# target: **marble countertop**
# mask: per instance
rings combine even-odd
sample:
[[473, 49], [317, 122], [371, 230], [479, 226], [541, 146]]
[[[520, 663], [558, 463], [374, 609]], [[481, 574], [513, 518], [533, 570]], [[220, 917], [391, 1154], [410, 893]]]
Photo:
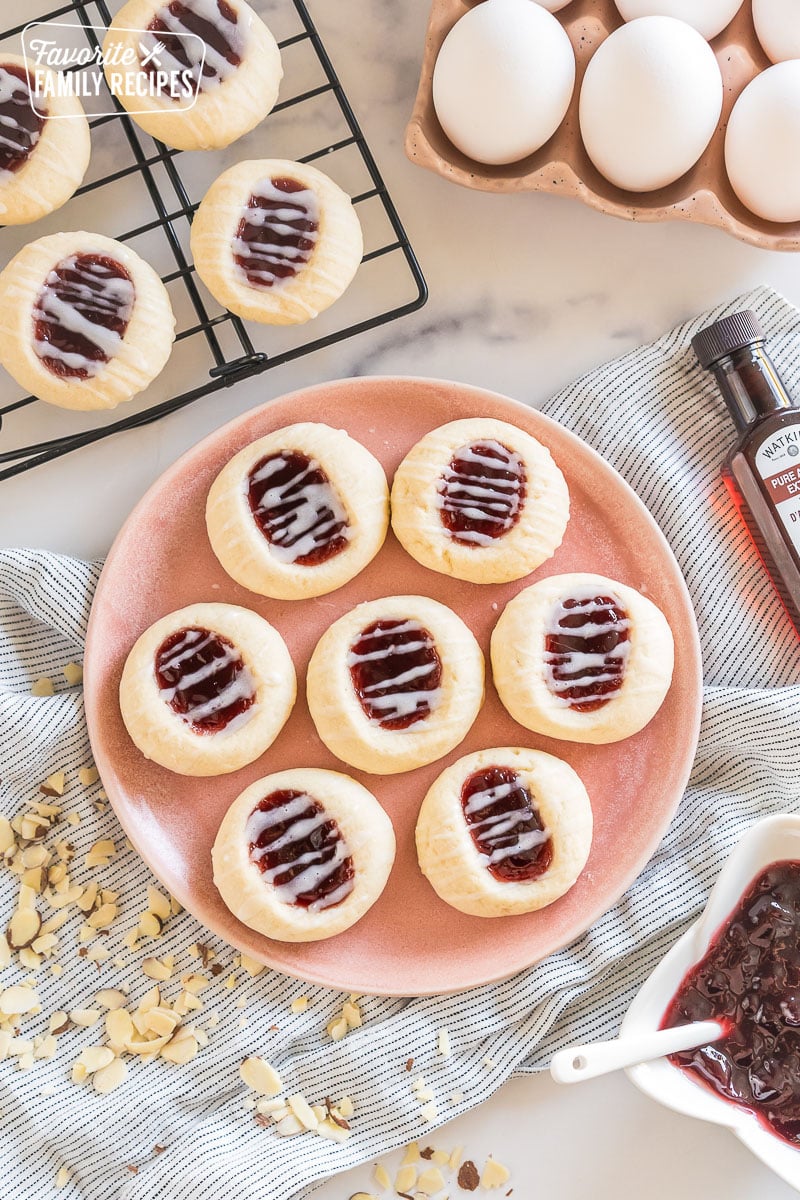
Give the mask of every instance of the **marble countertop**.
[[[428, 279], [431, 301], [418, 313], [211, 396], [153, 426], [115, 437], [0, 485], [0, 544], [41, 546], [86, 557], [104, 555], [129, 510], [163, 469], [188, 447], [238, 413], [285, 391], [334, 377], [365, 374], [419, 374], [458, 379], [506, 393], [535, 406], [579, 374], [654, 337], [676, 323], [763, 282], [800, 304], [800, 256], [779, 255], [745, 246], [714, 230], [682, 224], [631, 224], [600, 215], [574, 202], [536, 195], [496, 196], [461, 190], [410, 165], [402, 152], [403, 131], [415, 94], [427, 13], [427, 0], [340, 0], [336, 5], [310, 0], [310, 7], [371, 144]], [[653, 1200], [700, 1194], [707, 1200], [787, 1200], [792, 1193], [723, 1131], [668, 1112], [638, 1094], [622, 1076], [563, 1090], [541, 1076], [513, 1080], [487, 1103], [435, 1135], [433, 1143], [447, 1147], [462, 1141], [476, 1160], [489, 1151], [512, 1168], [514, 1195], [522, 1199], [554, 1191], [564, 1200], [601, 1200], [645, 1194]], [[320, 1200], [344, 1200], [369, 1182], [368, 1170], [329, 1181], [316, 1193]], [[0, 398], [5, 398], [7, 383], [0, 379]]]

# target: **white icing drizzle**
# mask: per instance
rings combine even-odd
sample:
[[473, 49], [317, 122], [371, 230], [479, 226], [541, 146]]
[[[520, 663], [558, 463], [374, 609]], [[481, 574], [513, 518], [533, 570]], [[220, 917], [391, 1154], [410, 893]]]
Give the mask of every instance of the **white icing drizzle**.
[[[281, 804], [264, 810], [257, 808], [251, 814], [244, 829], [248, 844], [252, 846], [250, 857], [256, 864], [266, 855], [301, 845], [305, 839], [331, 819], [319, 803], [305, 792]], [[299, 896], [319, 889], [325, 882], [350, 855], [347, 844], [338, 829], [318, 848], [298, 854], [277, 866], [263, 871], [263, 878], [274, 887], [276, 897], [285, 904], [296, 904]], [[329, 893], [320, 897], [307, 906], [309, 912], [317, 912], [336, 905], [352, 892], [355, 881], [351, 878]], [[280, 824], [287, 824], [287, 828], [276, 838], [263, 847], [256, 845], [264, 833]], [[275, 882], [289, 871], [298, 867], [303, 868], [290, 879], [283, 882]], [[328, 854], [333, 845], [333, 855]]]
[[[265, 178], [254, 186], [251, 196], [271, 202], [279, 207], [266, 208], [249, 204], [242, 210], [242, 221], [248, 226], [267, 230], [271, 236], [277, 238], [301, 239], [312, 243], [311, 249], [278, 241], [257, 241], [244, 239], [237, 233], [233, 240], [233, 256], [246, 260], [246, 270], [239, 261], [235, 263], [237, 271], [250, 285], [272, 287], [286, 283], [293, 276], [282, 276], [278, 269], [293, 266], [296, 271], [309, 260], [319, 236], [319, 203], [315, 192], [310, 189], [287, 192], [277, 188], [270, 178]], [[308, 230], [297, 228], [298, 222], [313, 222], [318, 228]]]
[[[546, 829], [514, 832], [530, 819], [530, 813], [524, 806], [512, 811], [494, 814], [469, 823], [470, 832], [480, 840], [481, 844], [488, 847], [489, 853], [479, 853], [479, 858], [484, 867], [494, 865], [508, 858], [522, 854], [546, 843], [550, 835]], [[516, 779], [477, 791], [469, 799], [464, 808], [465, 815], [469, 817], [506, 799], [522, 786]]]
[[[524, 465], [520, 456], [491, 438], [462, 447], [453, 453], [451, 462], [464, 462], [475, 469], [471, 471], [455, 470], [449, 463], [445, 470], [437, 492], [436, 507], [456, 518], [480, 525], [502, 526], [495, 536], [481, 528], [449, 530], [450, 536], [459, 541], [481, 546], [491, 545], [514, 525], [523, 503], [521, 486], [525, 479]], [[505, 469], [516, 477], [510, 480], [494, 477], [491, 472]]]
[[[122, 342], [121, 334], [92, 320], [94, 313], [113, 315], [127, 324], [133, 311], [135, 292], [131, 279], [107, 276], [101, 264], [85, 261], [85, 256], [74, 255], [59, 263], [48, 275], [33, 311], [34, 322], [42, 322], [56, 331], [60, 327], [85, 339], [102, 352], [106, 360], [112, 359], [118, 352]], [[106, 365], [105, 361], [92, 359], [79, 352], [64, 350], [46, 339], [33, 337], [34, 351], [40, 359], [49, 359], [60, 362], [72, 370], [83, 370], [87, 376], [94, 376]], [[68, 271], [79, 276], [75, 281], [60, 280], [58, 272]]]
[[[427, 706], [419, 720], [397, 732], [408, 732], [420, 725], [440, 703], [442, 688], [427, 687], [409, 690], [399, 690], [407, 683], [424, 679], [436, 671], [437, 661], [430, 661], [392, 674], [390, 670], [383, 679], [362, 689], [364, 698], [370, 710], [378, 714], [369, 718], [371, 723], [379, 726], [389, 721], [406, 718]], [[411, 633], [420, 635], [417, 639], [401, 644], [391, 641], [389, 645], [376, 650], [357, 653], [351, 646], [346, 661], [349, 668], [369, 662], [396, 659], [402, 662], [403, 656], [432, 648], [432, 641], [419, 623], [413, 620], [409, 620], [389, 630], [378, 630], [368, 634], [362, 632], [356, 640], [360, 644], [387, 639], [393, 639], [402, 634]], [[386, 695], [377, 695], [384, 690]]]
[[[0, 150], [14, 154], [30, 155], [38, 142], [42, 132], [38, 129], [31, 129], [16, 117], [13, 113], [0, 113]], [[31, 101], [29, 89], [25, 82], [9, 71], [0, 66], [0, 105], [11, 103], [27, 113], [31, 113]], [[10, 169], [0, 169], [0, 184], [9, 180], [16, 174]]]
[[[630, 638], [625, 638], [610, 651], [599, 649], [568, 649], [544, 653], [548, 687], [560, 704], [567, 706], [592, 701], [592, 696], [572, 698], [563, 694], [575, 688], [589, 688], [594, 684], [617, 681], [621, 686], [631, 647]], [[600, 604], [596, 593], [571, 595], [568, 599], [577, 602], [567, 609], [563, 600], [555, 604], [545, 630], [545, 636], [591, 640], [629, 631], [632, 624], [627, 616], [617, 620], [597, 619], [609, 605]], [[586, 623], [576, 625], [562, 625], [563, 620], [584, 614]], [[625, 611], [619, 600], [608, 595], [613, 607]], [[607, 700], [614, 695], [606, 692]]]
[[281, 452], [272, 457], [246, 480], [245, 487], [255, 484], [267, 484], [255, 512], [264, 518], [271, 511], [287, 505], [287, 511], [267, 522], [267, 533], [271, 555], [280, 562], [292, 564], [321, 548], [337, 537], [349, 540], [352, 534], [346, 511], [335, 489], [329, 481], [313, 482], [313, 474], [323, 470], [314, 458], [299, 472], [283, 482], [270, 485], [269, 480], [291, 465], [290, 454]]
[[[176, 78], [183, 71], [190, 72], [195, 88], [206, 92], [233, 76], [239, 65], [231, 63], [226, 56], [213, 46], [201, 35], [184, 22], [184, 12], [174, 15], [166, 5], [155, 12], [154, 17], [166, 26], [166, 30], [147, 30], [139, 40], [147, 55], [156, 50], [153, 66], [158, 70], [173, 73]], [[239, 59], [243, 57], [246, 37], [239, 20], [231, 21], [221, 11], [217, 0], [180, 0], [183, 9], [206, 22], [216, 30]], [[195, 37], [182, 37], [179, 44], [189, 65], [169, 49], [169, 41], [163, 42], [166, 32], [178, 34], [195, 34]], [[212, 69], [215, 74], [201, 73], [203, 65]], [[229, 7], [235, 11], [235, 5], [230, 0]]]
[[[244, 664], [231, 681], [214, 697], [199, 703], [188, 703], [186, 711], [179, 714], [187, 723], [197, 724], [240, 701], [252, 698], [256, 691], [252, 675]], [[174, 686], [159, 689], [160, 698], [170, 705], [178, 693], [183, 694], [212, 677], [241, 658], [235, 647], [223, 644], [224, 653], [188, 675], [182, 675]], [[220, 640], [213, 634], [203, 634], [197, 630], [189, 629], [181, 640], [174, 645], [167, 656], [159, 656], [158, 667], [162, 672], [178, 670], [182, 662], [200, 653], [212, 643]], [[220, 733], [230, 733], [252, 717], [254, 710], [252, 706], [231, 721]]]

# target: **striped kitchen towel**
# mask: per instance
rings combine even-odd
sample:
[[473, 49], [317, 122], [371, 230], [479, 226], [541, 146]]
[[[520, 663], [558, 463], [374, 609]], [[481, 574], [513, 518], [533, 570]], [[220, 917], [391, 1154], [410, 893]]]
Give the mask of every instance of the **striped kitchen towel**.
[[[61, 669], [80, 658], [98, 566], [33, 551], [0, 551], [0, 810], [10, 817], [35, 798], [49, 773], [65, 770], [70, 784], [62, 802], [74, 824], [60, 824], [52, 838], [70, 841], [76, 850], [71, 873], [119, 894], [120, 917], [100, 944], [106, 953], [79, 955], [79, 913], [60, 929], [59, 974], [46, 962], [35, 974], [42, 1009], [23, 1018], [23, 1039], [45, 1033], [51, 1013], [89, 1007], [98, 988], [129, 987], [132, 1002], [143, 993], [142, 957], [173, 954], [181, 974], [201, 941], [221, 971], [213, 976], [195, 1023], [208, 1031], [208, 1046], [188, 1065], [132, 1062], [126, 1082], [107, 1097], [70, 1081], [70, 1066], [83, 1047], [99, 1043], [98, 1028], [77, 1026], [58, 1036], [56, 1056], [19, 1071], [16, 1057], [0, 1062], [0, 1192], [17, 1200], [50, 1195], [60, 1169], [65, 1200], [284, 1200], [312, 1189], [315, 1181], [431, 1131], [432, 1127], [484, 1100], [513, 1073], [543, 1069], [553, 1051], [567, 1042], [613, 1035], [636, 987], [703, 905], [723, 859], [745, 828], [764, 815], [798, 808], [797, 760], [800, 753], [800, 676], [798, 643], [719, 479], [719, 462], [735, 434], [712, 381], [695, 363], [689, 340], [701, 325], [743, 306], [757, 310], [784, 378], [800, 396], [800, 314], [774, 292], [761, 289], [673, 331], [653, 344], [593, 372], [552, 400], [544, 410], [585, 439], [619, 470], [647, 504], [676, 553], [697, 609], [706, 668], [705, 707], [698, 754], [685, 800], [655, 857], [624, 898], [575, 944], [507, 981], [443, 999], [362, 999], [363, 1025], [335, 1043], [324, 1032], [345, 997], [266, 971], [254, 978], [235, 966], [234, 953], [184, 913], [171, 917], [159, 942], [125, 950], [122, 937], [147, 906], [148, 870], [126, 843], [97, 783], [78, 784], [77, 772], [91, 761], [79, 685], [69, 685]], [[339, 1146], [309, 1133], [286, 1139], [256, 1123], [237, 1070], [242, 1057], [261, 1052], [280, 1070], [288, 1090], [313, 1100], [350, 1095], [356, 1103], [351, 1139]], [[410, 1057], [435, 1095], [438, 1118], [425, 1125], [404, 1065]], [[106, 866], [87, 872], [83, 865], [90, 846], [108, 837], [118, 850]], [[17, 889], [17, 881], [2, 869], [0, 921], [5, 927]], [[56, 681], [54, 696], [32, 696], [31, 685], [45, 675]], [[1, 975], [4, 988], [26, 976], [13, 964]], [[438, 1053], [438, 1031], [448, 1029], [452, 1053]], [[303, 994], [310, 1002], [291, 1012], [290, 1002]]]

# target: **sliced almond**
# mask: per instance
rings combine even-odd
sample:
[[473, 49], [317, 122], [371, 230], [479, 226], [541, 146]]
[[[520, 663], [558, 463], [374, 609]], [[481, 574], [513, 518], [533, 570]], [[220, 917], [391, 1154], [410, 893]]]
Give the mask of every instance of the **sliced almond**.
[[114, 1053], [108, 1046], [92, 1046], [84, 1049], [78, 1056], [77, 1063], [82, 1065], [86, 1069], [87, 1073], [92, 1073], [108, 1066], [114, 1059]]
[[301, 1094], [296, 1094], [288, 1097], [288, 1106], [306, 1130], [312, 1130], [316, 1128], [319, 1123], [319, 1121], [305, 1098]]
[[319, 1123], [315, 1131], [318, 1135], [333, 1141], [340, 1143], [346, 1141], [350, 1135], [351, 1131], [338, 1126], [331, 1119], [327, 1119]]
[[5, 934], [0, 933], [0, 971], [6, 968], [11, 962], [11, 949], [7, 938]]
[[347, 1002], [343, 1005], [342, 1012], [342, 1017], [345, 1021], [348, 1028], [356, 1028], [361, 1026], [362, 1022], [362, 1014], [357, 1004], [351, 1002]]
[[156, 986], [148, 990], [138, 1004], [138, 1013], [145, 1013], [151, 1009], [161, 1004], [161, 994], [160, 989]]
[[57, 1011], [52, 1013], [49, 1019], [48, 1026], [49, 1032], [57, 1036], [66, 1031], [70, 1026], [68, 1014], [62, 1011]]
[[36, 954], [46, 955], [52, 952], [58, 946], [58, 937], [52, 933], [42, 934], [33, 941], [31, 948]]
[[159, 1036], [172, 1035], [180, 1021], [180, 1016], [169, 1009], [157, 1007], [148, 1011], [146, 1015], [147, 1030], [153, 1032]]
[[161, 1051], [161, 1057], [176, 1064], [183, 1065], [192, 1060], [197, 1054], [199, 1047], [195, 1038], [189, 1035], [174, 1037]]
[[63, 669], [63, 673], [67, 683], [70, 686], [75, 686], [81, 683], [83, 679], [83, 669], [81, 665], [76, 663], [69, 663]]
[[426, 1123], [432, 1123], [437, 1120], [438, 1112], [435, 1102], [429, 1102], [421, 1109], [421, 1116]]
[[142, 971], [147, 977], [161, 982], [167, 981], [172, 977], [173, 969], [173, 963], [171, 958], [162, 960], [152, 957], [144, 958], [142, 965]]
[[275, 1126], [276, 1132], [282, 1136], [293, 1136], [303, 1132], [304, 1128], [301, 1122], [291, 1113], [277, 1122]]
[[245, 954], [240, 955], [240, 966], [252, 977], [256, 977], [266, 969], [264, 964]]
[[438, 1034], [438, 1051], [439, 1055], [446, 1058], [450, 1056], [452, 1051], [449, 1031], [445, 1028], [441, 1028]]
[[381, 1189], [388, 1190], [391, 1185], [390, 1177], [385, 1167], [381, 1163], [375, 1164], [374, 1173], [375, 1181]]
[[107, 1094], [123, 1083], [127, 1076], [128, 1072], [127, 1066], [123, 1060], [117, 1057], [111, 1063], [95, 1072], [92, 1079], [92, 1085], [95, 1091], [101, 1094]]
[[401, 1164], [403, 1166], [417, 1163], [422, 1159], [419, 1150], [419, 1143], [415, 1141], [406, 1146]]
[[31, 694], [36, 697], [46, 697], [53, 696], [55, 691], [52, 679], [48, 677], [42, 677], [35, 681], [31, 689]]
[[288, 1112], [285, 1100], [281, 1097], [263, 1097], [255, 1103], [255, 1110], [262, 1114], [273, 1114], [285, 1109]]
[[89, 913], [94, 906], [99, 890], [99, 886], [97, 882], [91, 882], [85, 887], [81, 896], [77, 902], [78, 907], [85, 913]]
[[434, 1150], [430, 1161], [440, 1166], [448, 1165], [450, 1156], [446, 1151], [440, 1150]]
[[204, 976], [193, 972], [192, 974], [182, 977], [181, 982], [185, 990], [193, 995], [197, 995], [210, 985], [211, 981]]
[[112, 1046], [117, 1049], [125, 1047], [134, 1035], [134, 1027], [130, 1014], [123, 1008], [117, 1008], [107, 1012], [105, 1019], [105, 1026], [106, 1034]]
[[67, 1167], [62, 1166], [57, 1173], [55, 1179], [55, 1187], [61, 1189], [69, 1182], [70, 1177], [70, 1173]]
[[150, 912], [144, 912], [139, 919], [139, 930], [142, 935], [155, 938], [161, 935], [163, 927], [163, 923], [159, 917], [154, 913]]
[[354, 1112], [354, 1104], [352, 1100], [349, 1096], [344, 1096], [338, 1103], [336, 1107], [343, 1118], [347, 1119], [353, 1116]]
[[95, 995], [95, 1001], [104, 1008], [110, 1011], [119, 1009], [123, 1007], [127, 1001], [127, 997], [124, 992], [118, 989], [103, 989]]
[[44, 890], [46, 882], [45, 871], [40, 865], [39, 867], [28, 868], [21, 877], [24, 884], [32, 888], [37, 894], [41, 894]]
[[331, 1039], [335, 1041], [343, 1039], [347, 1032], [348, 1028], [345, 1018], [339, 1018], [332, 1021], [326, 1026], [326, 1030]]
[[34, 1057], [38, 1059], [49, 1059], [55, 1056], [57, 1049], [57, 1042], [55, 1036], [51, 1035], [47, 1035], [38, 1040], [38, 1044], [34, 1048]]
[[44, 959], [29, 947], [25, 947], [18, 951], [19, 964], [27, 970], [34, 971], [40, 966]]
[[252, 1056], [245, 1059], [240, 1066], [240, 1077], [247, 1087], [261, 1095], [272, 1097], [278, 1095], [284, 1088], [280, 1077], [276, 1070], [264, 1059], [258, 1056]]
[[405, 1165], [400, 1168], [395, 1179], [394, 1188], [396, 1193], [410, 1193], [415, 1184], [417, 1177], [417, 1169], [412, 1165]]
[[290, 1011], [295, 1014], [298, 1014], [304, 1011], [308, 1007], [309, 999], [307, 996], [300, 996], [291, 1001], [290, 1007]]
[[422, 1173], [417, 1180], [416, 1188], [426, 1196], [431, 1196], [443, 1189], [445, 1185], [445, 1179], [438, 1167], [431, 1167]]
[[149, 910], [164, 922], [168, 919], [171, 914], [170, 902], [168, 897], [159, 892], [156, 888], [148, 885], [148, 904]]
[[78, 772], [78, 777], [80, 782], [83, 787], [90, 787], [99, 780], [99, 773], [95, 767], [81, 767]]
[[4, 817], [0, 817], [0, 853], [4, 853], [15, 846], [16, 841], [12, 827], [8, 819]]
[[510, 1172], [508, 1168], [496, 1160], [490, 1157], [487, 1160], [480, 1178], [480, 1184], [482, 1188], [488, 1190], [500, 1187], [508, 1181], [510, 1177]]
[[29, 842], [37, 842], [41, 841], [46, 837], [50, 830], [50, 826], [48, 822], [43, 819], [31, 816], [25, 816], [22, 821], [20, 831], [22, 838]]
[[34, 989], [26, 985], [22, 984], [7, 988], [0, 995], [0, 1013], [7, 1015], [22, 1015], [39, 1010], [39, 998]]
[[75, 1009], [69, 1011], [69, 1019], [74, 1024], [83, 1027], [91, 1027], [99, 1020], [102, 1015], [100, 1009]]

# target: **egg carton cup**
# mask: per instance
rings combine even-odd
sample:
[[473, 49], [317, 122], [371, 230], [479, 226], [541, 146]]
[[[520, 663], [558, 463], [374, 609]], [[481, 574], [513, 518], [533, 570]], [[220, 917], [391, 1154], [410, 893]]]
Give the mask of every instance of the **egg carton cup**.
[[597, 171], [583, 146], [579, 121], [579, 97], [586, 66], [601, 43], [624, 22], [612, 0], [574, 0], [556, 15], [567, 32], [575, 52], [577, 69], [575, 89], [566, 117], [552, 138], [533, 154], [515, 163], [495, 166], [474, 162], [457, 149], [444, 134], [434, 110], [432, 95], [433, 70], [442, 43], [453, 25], [476, 4], [465, 0], [434, 0], [430, 15], [419, 87], [405, 139], [405, 151], [411, 161], [460, 185], [489, 192], [505, 193], [537, 191], [575, 198], [597, 210], [627, 220], [643, 222], [682, 220], [717, 227], [753, 246], [780, 251], [800, 251], [800, 222], [783, 224], [766, 221], [750, 212], [738, 199], [728, 179], [724, 159], [725, 134], [730, 113], [740, 93], [755, 76], [772, 65], [759, 44], [753, 23], [750, 0], [746, 0], [733, 21], [710, 43], [723, 74], [724, 96], [721, 118], [709, 146], [694, 167], [671, 185], [649, 192], [629, 192], [616, 187]]

